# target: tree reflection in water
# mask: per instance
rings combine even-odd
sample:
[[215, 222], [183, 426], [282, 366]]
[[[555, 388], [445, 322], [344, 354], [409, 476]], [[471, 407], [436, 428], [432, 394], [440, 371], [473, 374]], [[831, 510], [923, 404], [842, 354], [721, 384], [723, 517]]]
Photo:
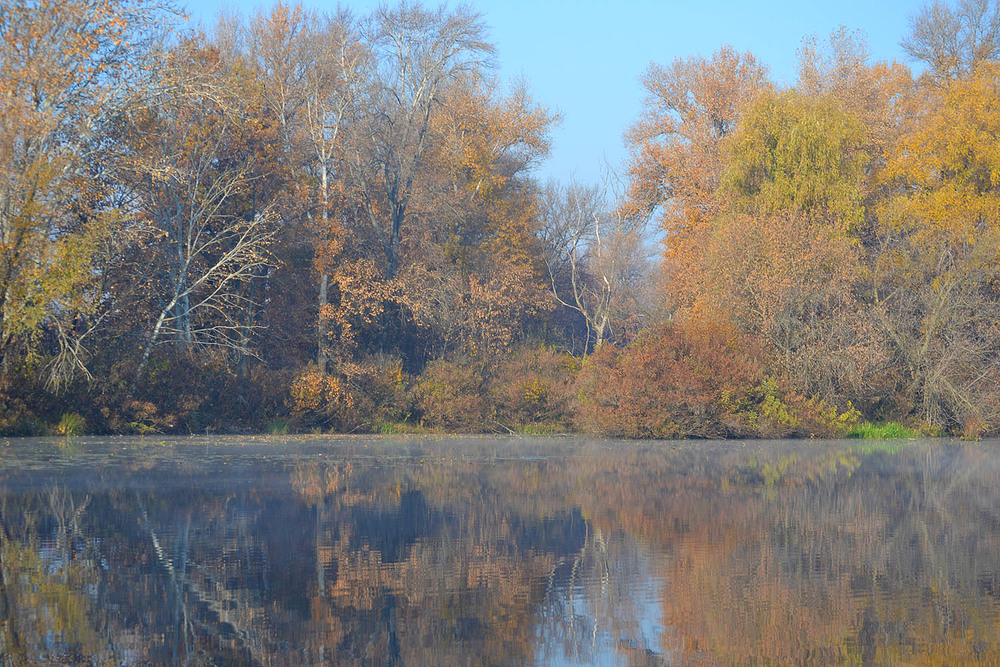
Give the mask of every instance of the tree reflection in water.
[[247, 439], [139, 441], [15, 441], [3, 450], [0, 471], [0, 665], [182, 664], [196, 665], [613, 663], [617, 664], [848, 663], [960, 663], [989, 660], [1000, 654], [1000, 511], [1000, 443], [933, 442], [873, 447], [856, 443], [617, 443], [524, 439], [377, 440], [312, 438], [301, 442]]

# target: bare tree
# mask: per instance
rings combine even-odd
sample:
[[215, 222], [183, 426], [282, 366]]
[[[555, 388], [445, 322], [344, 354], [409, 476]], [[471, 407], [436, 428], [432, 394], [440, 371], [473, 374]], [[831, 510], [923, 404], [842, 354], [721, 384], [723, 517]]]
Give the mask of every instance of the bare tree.
[[171, 340], [184, 348], [214, 346], [248, 353], [246, 327], [238, 315], [252, 304], [240, 285], [257, 277], [259, 269], [269, 264], [268, 245], [274, 232], [269, 209], [241, 207], [240, 198], [247, 194], [254, 168], [252, 152], [241, 150], [246, 141], [239, 107], [210, 50], [203, 50], [196, 39], [177, 46], [162, 58], [165, 64], [145, 107], [132, 115], [127, 138], [134, 150], [126, 167], [137, 196], [134, 206], [148, 224], [159, 255], [161, 277], [156, 287], [157, 312], [140, 365], [141, 373], [154, 346]]
[[546, 247], [545, 257], [552, 293], [558, 303], [582, 316], [586, 326], [585, 352], [600, 346], [612, 333], [613, 323], [624, 319], [634, 305], [640, 283], [646, 271], [646, 250], [644, 244], [645, 216], [633, 215], [622, 203], [620, 182], [610, 172], [605, 176], [602, 188], [572, 184], [565, 188], [550, 184], [543, 193], [543, 217], [540, 235]]
[[911, 34], [900, 44], [909, 56], [928, 65], [934, 78], [946, 80], [966, 75], [981, 63], [996, 59], [1000, 53], [1000, 3], [996, 0], [960, 0], [954, 10], [939, 0], [935, 1], [910, 18]]
[[394, 277], [399, 267], [401, 243], [409, 206], [427, 145], [431, 118], [446, 84], [462, 74], [487, 65], [495, 49], [486, 41], [486, 28], [480, 16], [464, 7], [449, 11], [442, 7], [435, 11], [404, 3], [394, 8], [382, 7], [375, 12], [366, 29], [377, 60], [375, 76], [358, 108], [358, 123], [352, 147], [352, 174], [360, 192], [362, 213], [385, 256], [388, 276]]
[[932, 252], [904, 234], [885, 234], [874, 265], [875, 293], [874, 314], [894, 345], [904, 384], [903, 389], [925, 422], [949, 428], [967, 429], [970, 425], [995, 423], [1000, 413], [1000, 359], [996, 356], [1000, 345], [1000, 307], [994, 290], [986, 286], [996, 279], [996, 250], [1000, 235], [994, 230], [984, 229], [967, 248], [941, 244]]

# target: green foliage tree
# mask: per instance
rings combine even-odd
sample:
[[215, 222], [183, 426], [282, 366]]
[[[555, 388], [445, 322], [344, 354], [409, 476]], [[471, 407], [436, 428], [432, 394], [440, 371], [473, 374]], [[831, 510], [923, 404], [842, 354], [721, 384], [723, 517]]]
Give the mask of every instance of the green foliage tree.
[[783, 211], [823, 215], [846, 232], [861, 223], [864, 176], [869, 160], [862, 147], [864, 127], [858, 119], [839, 109], [831, 99], [811, 97], [791, 90], [783, 94], [764, 94], [747, 110], [738, 129], [727, 142], [727, 158], [721, 187], [736, 210], [765, 215]]

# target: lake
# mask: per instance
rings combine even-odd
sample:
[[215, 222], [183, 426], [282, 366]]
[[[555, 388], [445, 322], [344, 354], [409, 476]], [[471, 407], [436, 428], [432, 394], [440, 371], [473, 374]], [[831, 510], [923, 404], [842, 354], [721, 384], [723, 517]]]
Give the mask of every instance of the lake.
[[252, 437], [13, 439], [0, 444], [0, 665], [235, 665], [802, 664], [952, 664], [1000, 661], [1000, 442], [923, 441], [621, 442], [568, 438], [256, 436]]

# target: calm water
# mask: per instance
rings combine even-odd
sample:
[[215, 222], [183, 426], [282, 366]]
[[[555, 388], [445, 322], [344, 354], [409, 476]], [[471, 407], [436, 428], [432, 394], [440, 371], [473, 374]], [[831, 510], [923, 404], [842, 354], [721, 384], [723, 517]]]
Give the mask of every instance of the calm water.
[[568, 439], [472, 438], [468, 439], [288, 438], [253, 438], [12, 440], [0, 446], [0, 665], [45, 664], [115, 665], [490, 664], [953, 664], [1000, 661], [1000, 442], [906, 442], [630, 443]]

